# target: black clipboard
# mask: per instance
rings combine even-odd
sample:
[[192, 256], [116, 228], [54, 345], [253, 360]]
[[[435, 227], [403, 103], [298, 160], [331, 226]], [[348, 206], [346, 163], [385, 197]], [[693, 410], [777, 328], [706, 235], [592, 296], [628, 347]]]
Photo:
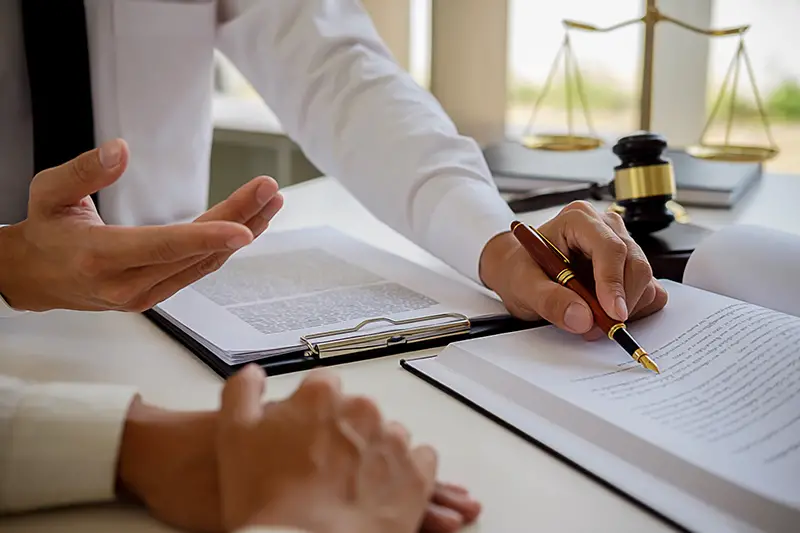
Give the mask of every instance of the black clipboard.
[[[219, 349], [210, 344], [169, 315], [155, 307], [144, 312], [145, 317], [192, 352], [196, 357], [223, 379], [227, 379], [249, 363], [259, 364], [270, 375], [278, 375], [307, 370], [317, 367], [330, 366], [400, 354], [418, 350], [441, 347], [453, 342], [526, 329], [539, 326], [543, 322], [527, 322], [509, 315], [490, 315], [470, 318], [456, 313], [447, 313], [404, 320], [397, 320], [380, 317], [365, 320], [355, 327], [303, 336], [299, 339], [300, 348], [281, 355], [268, 355], [237, 364], [229, 364], [221, 355]], [[391, 327], [378, 333], [363, 333], [364, 326], [382, 322]]]

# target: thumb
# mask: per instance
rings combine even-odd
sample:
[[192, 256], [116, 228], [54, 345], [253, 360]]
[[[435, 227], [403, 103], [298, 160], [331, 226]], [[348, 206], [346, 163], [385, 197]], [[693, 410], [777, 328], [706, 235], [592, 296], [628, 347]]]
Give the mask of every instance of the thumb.
[[41, 211], [48, 211], [77, 204], [84, 198], [114, 183], [123, 173], [127, 165], [129, 154], [128, 146], [123, 139], [115, 139], [105, 143], [99, 148], [84, 153], [60, 166], [44, 170], [37, 174], [31, 184], [30, 193], [31, 208]]
[[237, 424], [243, 424], [247, 425], [257, 422], [260, 418], [263, 410], [262, 399], [266, 384], [265, 374], [262, 368], [255, 364], [249, 364], [228, 380], [222, 392], [220, 412], [223, 420]]
[[532, 262], [520, 257], [521, 264], [515, 269], [505, 294], [501, 296], [511, 312], [516, 316], [524, 320], [534, 319], [537, 315], [555, 326], [573, 333], [584, 334], [592, 328], [594, 320], [589, 306], [577, 293], [550, 280], [539, 267]]

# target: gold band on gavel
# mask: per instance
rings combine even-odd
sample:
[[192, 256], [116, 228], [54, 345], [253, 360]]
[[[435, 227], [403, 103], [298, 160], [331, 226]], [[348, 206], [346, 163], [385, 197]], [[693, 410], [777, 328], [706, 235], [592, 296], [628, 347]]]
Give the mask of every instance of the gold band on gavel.
[[614, 183], [616, 200], [625, 200], [667, 195], [675, 196], [676, 188], [673, 171], [671, 164], [655, 165], [627, 168], [616, 171]]

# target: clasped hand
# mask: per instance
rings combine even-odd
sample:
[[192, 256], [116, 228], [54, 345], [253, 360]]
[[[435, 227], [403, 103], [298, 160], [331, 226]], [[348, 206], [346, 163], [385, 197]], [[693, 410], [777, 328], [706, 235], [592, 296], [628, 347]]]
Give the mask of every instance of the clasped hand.
[[118, 485], [143, 503], [157, 519], [181, 529], [200, 532], [238, 531], [249, 526], [270, 526], [298, 528], [309, 533], [417, 533], [453, 533], [478, 517], [480, 506], [463, 487], [436, 482], [437, 455], [430, 446], [412, 445], [409, 433], [401, 424], [385, 420], [372, 399], [344, 394], [337, 376], [327, 371], [313, 371], [287, 399], [264, 403], [265, 377], [259, 366], [250, 365], [225, 382], [219, 411], [181, 413], [159, 409], [135, 399], [127, 417], [119, 457]]

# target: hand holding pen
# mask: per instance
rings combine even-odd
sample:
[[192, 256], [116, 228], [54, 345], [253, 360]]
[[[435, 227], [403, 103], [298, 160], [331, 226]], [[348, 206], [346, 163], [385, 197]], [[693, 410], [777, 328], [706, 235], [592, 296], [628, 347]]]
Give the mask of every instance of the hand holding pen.
[[638, 363], [649, 370], [659, 373], [659, 369], [646, 352], [629, 333], [623, 320], [610, 317], [603, 309], [594, 293], [588, 289], [577, 277], [568, 258], [540, 232], [532, 227], [515, 221], [511, 226], [512, 232], [531, 256], [552, 280], [573, 291], [585, 301], [591, 309], [595, 323], [612, 340], [616, 342]]
[[[586, 202], [574, 202], [538, 229], [544, 236], [572, 259], [573, 267], [589, 267], [584, 270], [575, 268], [584, 285], [597, 296], [597, 302], [608, 317], [623, 323], [649, 315], [663, 308], [667, 301], [667, 293], [652, 275], [652, 271], [642, 250], [629, 235], [620, 217], [616, 214], [599, 212]], [[607, 337], [598, 324], [588, 303], [573, 291], [547, 275], [511, 232], [496, 237], [487, 245], [481, 273], [483, 282], [498, 294], [512, 314], [525, 320], [543, 319], [566, 331], [582, 335], [589, 339]], [[497, 249], [492, 255], [488, 253], [491, 246]]]

